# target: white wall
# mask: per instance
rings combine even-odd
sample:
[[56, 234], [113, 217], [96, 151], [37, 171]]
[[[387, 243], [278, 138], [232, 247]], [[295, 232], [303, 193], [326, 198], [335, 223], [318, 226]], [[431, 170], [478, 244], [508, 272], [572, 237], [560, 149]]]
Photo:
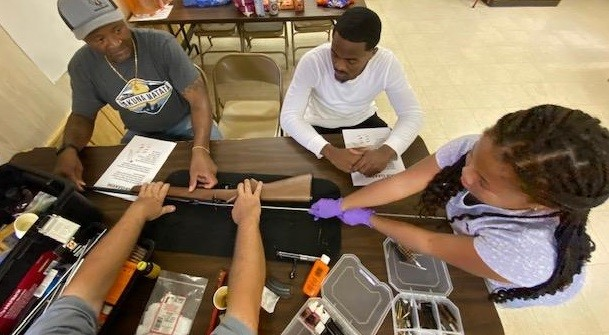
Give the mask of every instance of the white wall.
[[[51, 82], [47, 77], [28, 57], [10, 36], [4, 28], [0, 25], [0, 164], [6, 163], [16, 153], [45, 145], [52, 135], [56, 132], [71, 109], [71, 90], [69, 84], [69, 77], [65, 72], [56, 83]], [[45, 26], [31, 17], [27, 18], [23, 17], [26, 28], [35, 31], [40, 31], [41, 37], [39, 43], [55, 53], [64, 52], [71, 57], [73, 50], [58, 50], [57, 41], [45, 37]], [[114, 0], [127, 16], [128, 14], [122, 0]], [[60, 15], [55, 11], [38, 14], [43, 15]], [[56, 2], [53, 0], [41, 0], [46, 1]]]
[[[49, 138], [58, 127], [70, 109], [70, 92], [68, 76], [64, 74], [54, 85], [39, 68], [33, 63], [10, 37], [4, 29], [0, 27], [0, 164], [6, 163], [15, 153], [35, 147], [44, 145]], [[49, 48], [53, 48], [53, 41], [40, 41], [47, 44]], [[33, 24], [31, 29], [44, 29]]]

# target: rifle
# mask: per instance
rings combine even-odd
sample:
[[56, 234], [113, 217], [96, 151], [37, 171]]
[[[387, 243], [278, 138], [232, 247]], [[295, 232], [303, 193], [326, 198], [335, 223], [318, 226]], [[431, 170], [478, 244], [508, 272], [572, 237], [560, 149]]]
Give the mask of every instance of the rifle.
[[[290, 177], [272, 182], [264, 183], [261, 193], [261, 200], [265, 201], [286, 202], [309, 202], [312, 198], [311, 194], [312, 174], [305, 174], [297, 176]], [[189, 192], [187, 187], [182, 187], [170, 186], [167, 196], [168, 199], [180, 200], [211, 201], [222, 201], [227, 202], [235, 199], [237, 195], [237, 189], [212, 189], [196, 188], [193, 192]], [[141, 186], [136, 186], [127, 191], [98, 187], [87, 187], [87, 189], [98, 191], [137, 195]]]
[[[312, 174], [305, 174], [279, 180], [274, 182], [269, 182], [264, 184], [261, 194], [261, 200], [267, 201], [284, 202], [308, 202], [312, 200], [311, 192]], [[197, 204], [219, 207], [231, 207], [234, 205], [226, 202], [233, 199], [237, 194], [237, 189], [209, 189], [197, 188], [192, 193], [188, 191], [188, 187], [177, 187], [171, 186], [165, 199], [181, 201], [191, 201]], [[85, 186], [86, 190], [134, 195], [138, 195], [140, 187], [136, 186], [129, 190], [125, 190], [101, 187]], [[376, 215], [390, 217], [441, 220], [446, 220], [446, 217], [438, 216], [428, 216], [412, 214], [403, 214], [385, 213], [377, 212]], [[262, 208], [267, 209], [297, 211], [307, 212], [309, 208], [293, 207], [283, 207], [262, 205]], [[215, 200], [220, 200], [225, 202], [215, 202]]]

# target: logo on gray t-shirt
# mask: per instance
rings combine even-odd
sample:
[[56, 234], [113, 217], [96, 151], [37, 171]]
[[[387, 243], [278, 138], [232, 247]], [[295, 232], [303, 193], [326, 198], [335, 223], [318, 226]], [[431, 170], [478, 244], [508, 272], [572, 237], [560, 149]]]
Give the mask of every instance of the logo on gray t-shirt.
[[172, 85], [167, 81], [150, 81], [137, 78], [130, 79], [117, 96], [115, 100], [120, 106], [130, 111], [138, 114], [143, 113], [153, 115], [158, 114], [169, 99], [172, 93], [173, 89]]

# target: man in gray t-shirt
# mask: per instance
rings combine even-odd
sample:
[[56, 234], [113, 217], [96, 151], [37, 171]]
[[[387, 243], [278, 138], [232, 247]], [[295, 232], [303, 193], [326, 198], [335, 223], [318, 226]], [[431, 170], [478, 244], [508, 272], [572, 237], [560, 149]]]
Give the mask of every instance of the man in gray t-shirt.
[[193, 147], [190, 166], [190, 178], [189, 189], [193, 190], [198, 184], [210, 189], [217, 183], [216, 174], [217, 168], [210, 155], [209, 146], [210, 137], [219, 138], [219, 134], [213, 125], [210, 104], [205, 83], [192, 63], [172, 35], [162, 31], [143, 29], [130, 29], [125, 23], [121, 12], [111, 0], [94, 1], [80, 0], [58, 0], [58, 9], [62, 18], [77, 38], [85, 41], [86, 45], [76, 52], [68, 66], [72, 90], [72, 111], [65, 126], [62, 146], [59, 150], [55, 171], [73, 181], [80, 191], [84, 185], [82, 178], [83, 168], [78, 154], [91, 138], [99, 109], [108, 104], [118, 111], [128, 131], [122, 141], [127, 143], [135, 134], [166, 140], [193, 140]]

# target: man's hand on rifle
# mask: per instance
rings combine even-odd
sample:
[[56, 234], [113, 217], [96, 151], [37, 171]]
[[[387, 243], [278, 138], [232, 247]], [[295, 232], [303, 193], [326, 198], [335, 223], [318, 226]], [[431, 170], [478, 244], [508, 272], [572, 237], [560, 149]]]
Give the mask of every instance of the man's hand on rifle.
[[142, 222], [151, 221], [165, 214], [174, 212], [177, 208], [172, 205], [163, 205], [166, 196], [170, 186], [169, 184], [161, 182], [155, 182], [148, 184], [146, 183], [141, 185], [138, 193], [138, 197], [129, 207], [125, 213], [124, 217], [132, 217]]
[[238, 185], [237, 190], [238, 194], [232, 212], [233, 221], [239, 226], [248, 225], [256, 225], [259, 221], [261, 210], [260, 197], [263, 184], [261, 181], [257, 181], [253, 179], [247, 179]]
[[210, 156], [209, 153], [204, 150], [193, 150], [190, 167], [190, 174], [189, 191], [191, 192], [200, 184], [207, 189], [213, 188], [218, 182], [216, 177], [217, 167]]

